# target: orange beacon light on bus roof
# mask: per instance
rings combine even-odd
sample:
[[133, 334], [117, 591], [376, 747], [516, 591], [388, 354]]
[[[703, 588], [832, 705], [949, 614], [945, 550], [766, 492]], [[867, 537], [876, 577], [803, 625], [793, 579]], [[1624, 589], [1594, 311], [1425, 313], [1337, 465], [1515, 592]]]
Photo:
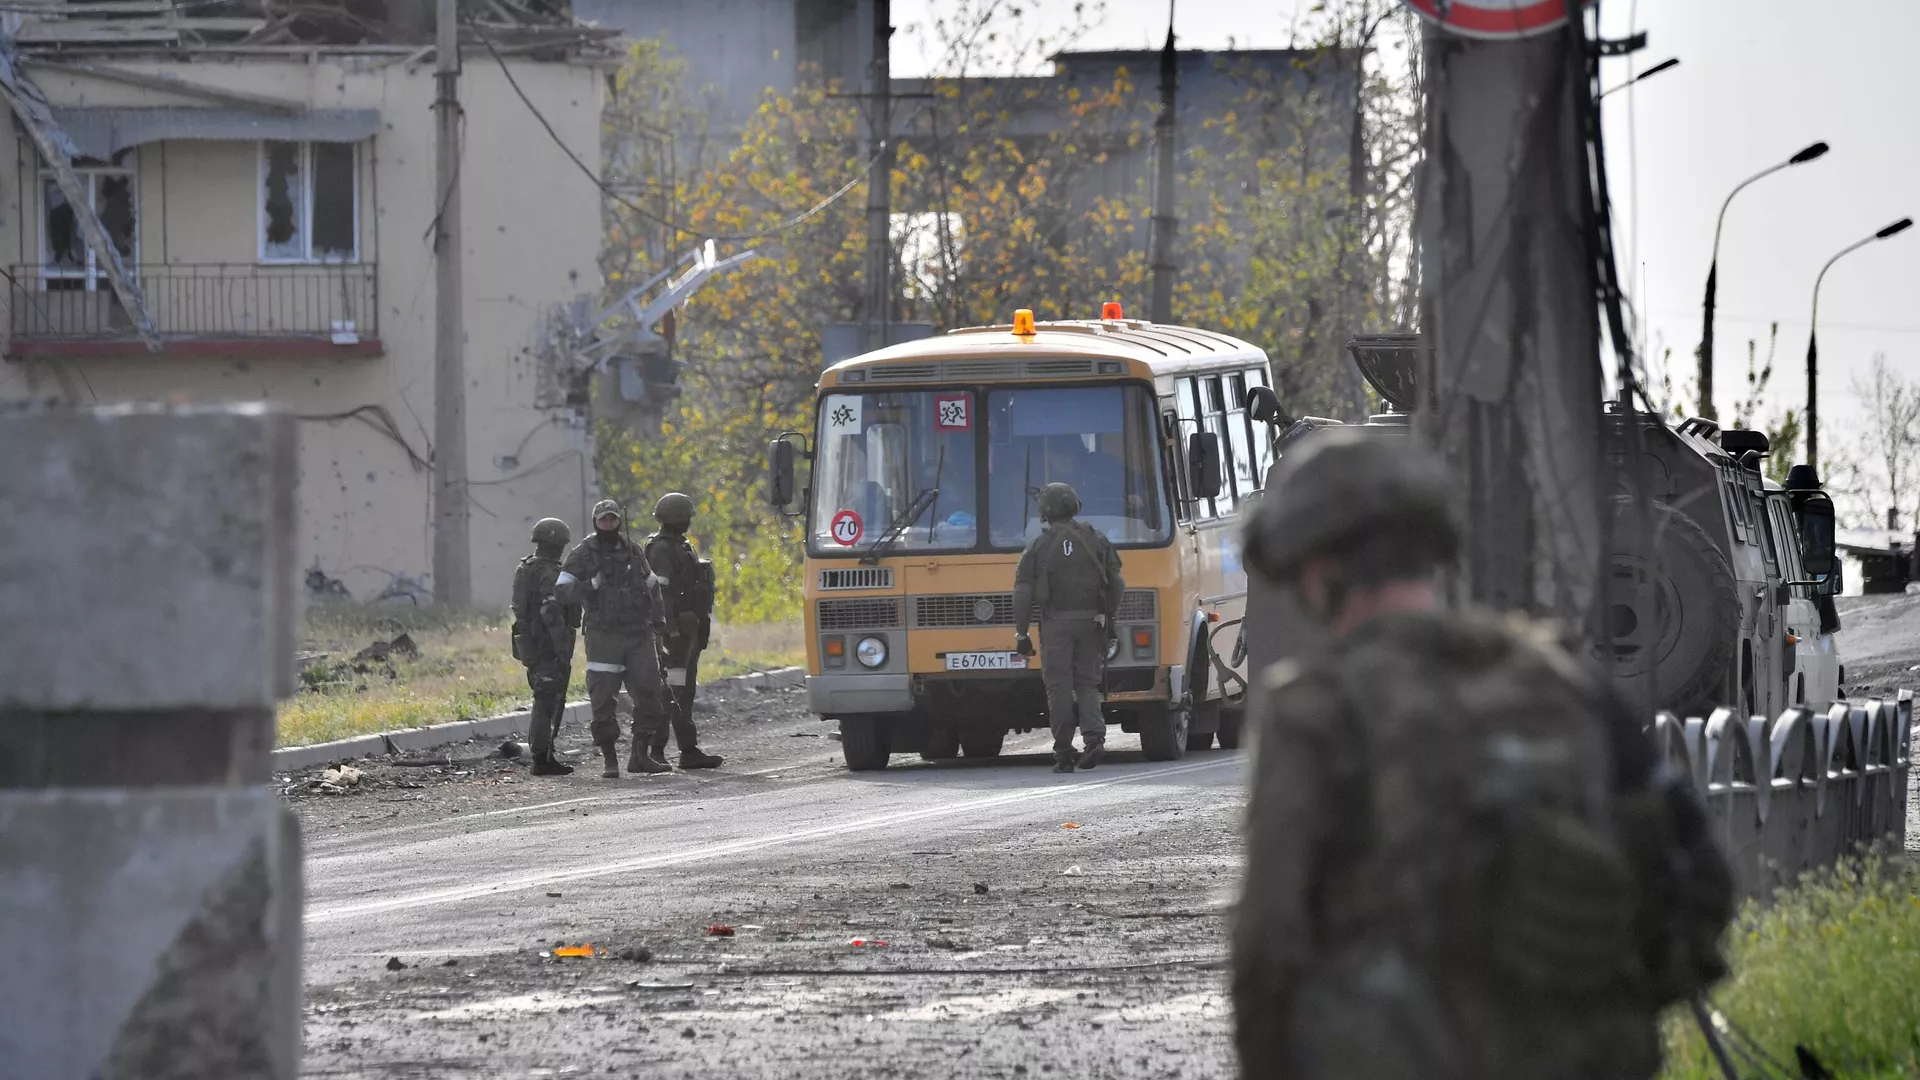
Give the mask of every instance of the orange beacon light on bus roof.
[[1031, 309], [1022, 308], [1015, 311], [1013, 317], [1012, 330], [1013, 336], [1030, 338], [1036, 335], [1034, 316]]
[[1122, 304], [1117, 301], [1108, 301], [1102, 304], [1101, 318], [1105, 321], [1116, 321], [1124, 319]]

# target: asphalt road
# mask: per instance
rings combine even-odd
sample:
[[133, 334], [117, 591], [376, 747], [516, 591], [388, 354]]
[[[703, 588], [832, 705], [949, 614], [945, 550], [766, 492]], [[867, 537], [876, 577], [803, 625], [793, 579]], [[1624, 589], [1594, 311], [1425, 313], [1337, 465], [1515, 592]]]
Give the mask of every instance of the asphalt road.
[[[1093, 773], [1053, 775], [1043, 735], [1015, 737], [1000, 760], [927, 763], [904, 757], [884, 773], [846, 773], [825, 724], [804, 713], [798, 692], [739, 693], [705, 716], [705, 745], [731, 757], [720, 771], [602, 780], [579, 731], [562, 739], [585, 764], [570, 778], [533, 778], [483, 745], [458, 749], [438, 766], [375, 766], [346, 794], [320, 794], [302, 777], [287, 784], [308, 842], [306, 1074], [333, 1077], [579, 1076], [846, 1077], [1231, 1076], [1224, 989], [1224, 912], [1236, 878], [1242, 754], [1213, 750], [1170, 763], [1145, 763], [1132, 736], [1114, 735], [1120, 751]], [[555, 947], [591, 944], [592, 958], [554, 956]]]

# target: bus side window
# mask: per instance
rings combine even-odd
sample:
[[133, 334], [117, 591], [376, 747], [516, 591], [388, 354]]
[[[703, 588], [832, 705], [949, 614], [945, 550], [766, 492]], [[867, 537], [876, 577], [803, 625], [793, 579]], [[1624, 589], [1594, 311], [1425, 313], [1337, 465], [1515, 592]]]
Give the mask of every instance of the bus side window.
[[[1183, 376], [1176, 383], [1178, 425], [1176, 425], [1175, 442], [1182, 450], [1176, 455], [1181, 467], [1182, 489], [1186, 489], [1185, 477], [1186, 463], [1184, 449], [1190, 436], [1202, 430], [1199, 422], [1200, 412], [1195, 378]], [[1212, 500], [1194, 500], [1192, 513], [1196, 520], [1207, 520], [1215, 515]]]
[[1244, 373], [1233, 373], [1224, 377], [1226, 393], [1226, 422], [1231, 460], [1231, 469], [1239, 498], [1244, 499], [1260, 489], [1261, 478], [1256, 470], [1251, 429], [1245, 406], [1246, 387]]
[[1219, 445], [1221, 460], [1221, 491], [1213, 501], [1216, 516], [1225, 516], [1234, 513], [1237, 496], [1235, 485], [1236, 470], [1232, 442], [1229, 436], [1221, 375], [1205, 376], [1201, 381], [1204, 397], [1204, 416], [1201, 430], [1213, 434]]

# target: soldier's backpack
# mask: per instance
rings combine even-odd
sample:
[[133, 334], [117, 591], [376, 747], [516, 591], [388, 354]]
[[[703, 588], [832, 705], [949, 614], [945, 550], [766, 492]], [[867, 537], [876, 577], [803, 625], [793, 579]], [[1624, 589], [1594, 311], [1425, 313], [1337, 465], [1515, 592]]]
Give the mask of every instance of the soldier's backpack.
[[534, 553], [523, 558], [517, 566], [513, 585], [512, 604], [511, 648], [513, 658], [524, 663], [530, 663], [539, 659], [537, 646], [533, 636], [534, 629], [542, 625], [541, 606], [545, 598], [533, 595], [538, 563], [554, 564], [551, 560]]

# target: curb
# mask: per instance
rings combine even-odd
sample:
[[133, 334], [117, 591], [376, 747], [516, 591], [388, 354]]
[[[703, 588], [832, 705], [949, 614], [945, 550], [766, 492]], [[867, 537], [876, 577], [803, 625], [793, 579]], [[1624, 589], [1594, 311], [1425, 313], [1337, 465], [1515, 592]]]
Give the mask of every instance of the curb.
[[[271, 755], [271, 769], [275, 772], [289, 772], [316, 766], [390, 753], [424, 750], [473, 739], [500, 737], [524, 730], [531, 711], [526, 709], [486, 718], [460, 721], [360, 736], [318, 744], [275, 749]], [[704, 685], [708, 688], [738, 687], [772, 689], [803, 686], [804, 669], [796, 666], [726, 678]], [[563, 722], [585, 725], [591, 720], [588, 701], [577, 701], [566, 704]]]

